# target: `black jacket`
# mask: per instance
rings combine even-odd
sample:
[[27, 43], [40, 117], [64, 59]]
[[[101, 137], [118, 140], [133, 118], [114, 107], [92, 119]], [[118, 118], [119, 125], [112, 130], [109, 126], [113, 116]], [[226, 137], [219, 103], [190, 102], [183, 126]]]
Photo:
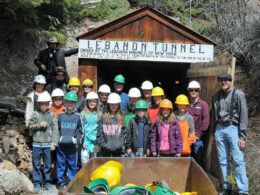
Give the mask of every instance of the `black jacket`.
[[[136, 117], [132, 119], [131, 119], [128, 126], [126, 141], [126, 149], [132, 149], [133, 152], [136, 152], [138, 148], [138, 130], [139, 132], [138, 123], [138, 118]], [[148, 148], [149, 150], [150, 148], [151, 132], [152, 128], [152, 124], [150, 120], [146, 118], [145, 119], [144, 130], [143, 141], [144, 145], [143, 146], [145, 154]]]
[[[64, 67], [65, 71], [66, 72], [67, 72], [66, 69], [65, 57], [70, 56], [77, 53], [78, 52], [78, 48], [66, 51], [62, 49], [57, 49], [55, 53], [54, 53], [52, 57], [50, 57], [50, 50], [48, 47], [47, 49], [41, 50], [38, 55], [36, 59], [34, 61], [35, 65], [39, 68], [38, 74], [41, 74], [48, 78], [50, 76], [52, 76], [53, 77], [56, 71], [56, 66], [60, 66]], [[42, 64], [44, 64], [46, 67], [47, 71], [42, 70], [41, 65]]]

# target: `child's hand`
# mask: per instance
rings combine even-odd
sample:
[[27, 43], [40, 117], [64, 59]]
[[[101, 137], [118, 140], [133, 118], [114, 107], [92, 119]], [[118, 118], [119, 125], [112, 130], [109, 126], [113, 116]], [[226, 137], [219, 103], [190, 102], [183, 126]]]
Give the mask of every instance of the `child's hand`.
[[150, 156], [151, 154], [151, 152], [148, 148], [147, 150], [147, 156]]
[[87, 147], [87, 145], [83, 145], [82, 148], [85, 150]]
[[51, 145], [51, 149], [50, 147], [51, 151], [53, 151], [57, 148], [53, 145]]
[[131, 149], [127, 149], [127, 153], [130, 154], [132, 153]]
[[47, 127], [48, 123], [46, 122], [42, 122], [41, 121], [40, 126], [44, 128]]
[[181, 153], [178, 153], [174, 156], [178, 157], [181, 157]]
[[157, 156], [156, 152], [153, 152], [152, 154], [153, 156]]
[[101, 151], [101, 147], [99, 146], [95, 146], [94, 149], [95, 152], [100, 152]]

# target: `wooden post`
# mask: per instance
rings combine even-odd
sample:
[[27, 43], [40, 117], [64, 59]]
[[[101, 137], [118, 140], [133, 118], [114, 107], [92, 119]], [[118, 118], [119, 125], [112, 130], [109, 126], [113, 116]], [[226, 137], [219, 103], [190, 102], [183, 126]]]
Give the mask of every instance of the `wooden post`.
[[94, 86], [93, 91], [97, 92], [97, 60], [91, 59], [79, 59], [78, 76], [81, 82], [82, 82], [87, 78], [92, 80], [94, 84]]

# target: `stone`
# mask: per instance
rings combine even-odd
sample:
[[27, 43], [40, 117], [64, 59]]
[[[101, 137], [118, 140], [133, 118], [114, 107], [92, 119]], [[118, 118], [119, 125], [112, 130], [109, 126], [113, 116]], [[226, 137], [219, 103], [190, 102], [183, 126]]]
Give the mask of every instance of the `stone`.
[[17, 107], [16, 106], [16, 101], [14, 97], [4, 96], [5, 97], [0, 97], [0, 108], [9, 108], [9, 109]]
[[[18, 108], [13, 108], [12, 110], [11, 108], [11, 113], [14, 114], [21, 116], [24, 116], [25, 114], [25, 110]], [[14, 118], [14, 120], [15, 120], [15, 119]], [[17, 119], [16, 118], [16, 120], [17, 120]]]
[[22, 173], [16, 168], [14, 164], [5, 160], [4, 162], [0, 163], [0, 193], [5, 194], [9, 194], [16, 195], [24, 193], [27, 194], [32, 193], [34, 192], [34, 188], [32, 182]]

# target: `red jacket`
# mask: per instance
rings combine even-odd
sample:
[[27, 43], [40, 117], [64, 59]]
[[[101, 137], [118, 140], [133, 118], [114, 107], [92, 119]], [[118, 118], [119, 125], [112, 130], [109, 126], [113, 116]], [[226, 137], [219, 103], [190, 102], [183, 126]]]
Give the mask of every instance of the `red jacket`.
[[159, 106], [153, 106], [149, 108], [148, 109], [147, 113], [148, 119], [152, 122], [153, 126], [156, 118], [157, 120], [157, 115], [159, 111], [160, 107], [159, 109]]
[[187, 111], [193, 118], [195, 126], [195, 131], [196, 137], [201, 138], [208, 128], [209, 126], [210, 121], [209, 110], [207, 102], [204, 101], [200, 99], [198, 99], [198, 100], [193, 106], [189, 105], [187, 107]]

